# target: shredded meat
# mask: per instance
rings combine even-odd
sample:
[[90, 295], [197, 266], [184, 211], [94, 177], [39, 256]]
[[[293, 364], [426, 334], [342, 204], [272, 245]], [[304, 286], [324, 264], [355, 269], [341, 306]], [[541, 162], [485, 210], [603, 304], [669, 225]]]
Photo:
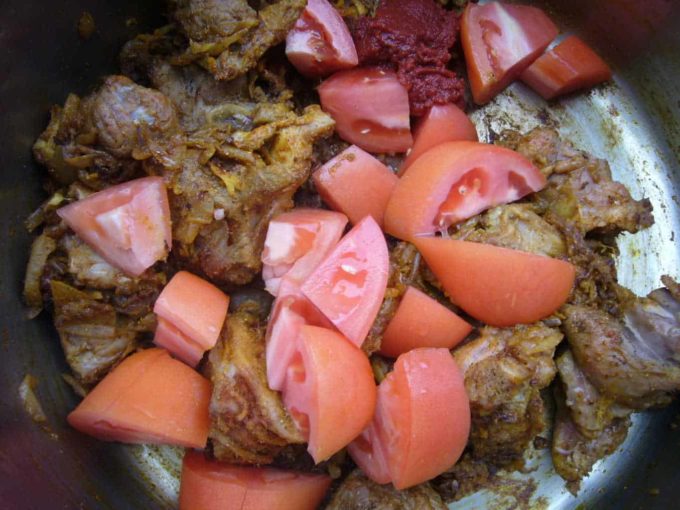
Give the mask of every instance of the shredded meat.
[[259, 307], [246, 301], [236, 312], [230, 314], [216, 346], [210, 352], [205, 372], [214, 386], [210, 406], [211, 428], [209, 434], [214, 454], [219, 460], [249, 464], [269, 464], [285, 446], [294, 443], [304, 443], [304, 438], [285, 409], [279, 393], [271, 390], [267, 385], [264, 353], [265, 349], [264, 337], [265, 329]]
[[472, 427], [470, 441], [474, 457], [498, 466], [521, 462], [523, 454], [529, 443], [546, 428], [544, 406], [540, 391], [549, 385], [557, 372], [553, 359], [555, 349], [562, 339], [562, 334], [557, 330], [539, 323], [531, 326], [518, 326], [512, 329], [482, 328], [479, 337], [454, 351], [453, 356], [465, 374], [465, 387], [470, 400], [472, 416]]
[[325, 510], [446, 510], [447, 506], [443, 502], [440, 496], [426, 483], [404, 490], [397, 490], [391, 485], [380, 485], [371, 481], [359, 470], [354, 470], [343, 482], [333, 496]]

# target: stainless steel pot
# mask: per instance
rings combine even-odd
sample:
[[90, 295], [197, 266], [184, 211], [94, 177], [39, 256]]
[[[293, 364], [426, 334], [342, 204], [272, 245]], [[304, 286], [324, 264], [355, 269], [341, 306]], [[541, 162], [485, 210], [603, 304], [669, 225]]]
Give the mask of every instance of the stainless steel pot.
[[[47, 315], [28, 321], [20, 297], [30, 239], [21, 222], [44, 198], [40, 185], [44, 173], [32, 160], [30, 146], [45, 126], [50, 105], [63, 103], [68, 92], [85, 93], [96, 85], [100, 77], [116, 70], [116, 55], [122, 43], [137, 32], [161, 24], [162, 1], [119, 0], [43, 2], [4, 0], [0, 6], [0, 125], [1, 155], [0, 222], [2, 234], [0, 280], [0, 503], [1, 509], [114, 508], [171, 508], [176, 482], [177, 451], [101, 443], [78, 433], [66, 426], [65, 416], [78, 400], [60, 376], [67, 370], [55, 332]], [[488, 137], [505, 127], [526, 129], [543, 122], [554, 124], [578, 145], [611, 161], [616, 177], [625, 183], [637, 198], [647, 195], [654, 205], [656, 225], [642, 234], [621, 237], [620, 280], [640, 294], [658, 286], [661, 273], [680, 277], [680, 249], [674, 238], [680, 223], [680, 5], [672, 0], [573, 0], [569, 3], [556, 1], [546, 6], [563, 29], [579, 33], [615, 66], [616, 84], [548, 106], [521, 85], [515, 85], [491, 105], [473, 114], [482, 135]], [[535, 504], [547, 503], [550, 508], [643, 508], [666, 509], [680, 506], [679, 406], [639, 415], [622, 449], [598, 465], [577, 498], [568, 493], [545, 457], [536, 460], [537, 470], [522, 477], [537, 481]], [[36, 391], [48, 418], [46, 424], [36, 424], [23, 409], [18, 397], [18, 386], [28, 372], [39, 380]], [[479, 494], [455, 504], [452, 508], [513, 507], [514, 498]], [[79, 39], [75, 24], [85, 8], [94, 15], [98, 30], [89, 41]]]

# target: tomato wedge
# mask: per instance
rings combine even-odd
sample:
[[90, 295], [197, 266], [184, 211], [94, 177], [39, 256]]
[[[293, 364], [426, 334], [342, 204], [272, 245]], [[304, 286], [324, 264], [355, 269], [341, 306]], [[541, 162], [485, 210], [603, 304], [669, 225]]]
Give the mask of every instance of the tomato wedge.
[[558, 28], [541, 9], [532, 6], [509, 4], [498, 2], [491, 2], [483, 4], [468, 3], [461, 20], [461, 40], [466, 60], [470, 84], [474, 101], [478, 104], [485, 104], [504, 89], [513, 81], [542, 53], [558, 34]]
[[522, 73], [521, 79], [545, 99], [549, 100], [561, 95], [581, 89], [587, 89], [612, 78], [612, 72], [608, 65], [587, 45], [576, 36], [569, 36], [557, 46], [544, 54], [540, 57]]
[[[159, 345], [166, 348], [179, 358], [191, 365], [195, 366], [204, 352], [212, 348], [216, 343], [227, 315], [229, 297], [211, 283], [186, 271], [178, 271], [164, 288], [155, 302], [154, 311], [161, 319], [154, 341]], [[199, 349], [203, 351], [196, 361]]]
[[292, 282], [302, 283], [337, 243], [341, 237], [348, 220], [344, 214], [325, 210], [299, 208], [279, 215], [273, 218], [269, 224], [262, 255], [263, 269], [263, 277], [266, 289], [273, 295], [277, 295], [281, 280], [284, 276]]
[[344, 21], [336, 9], [326, 0], [308, 0], [307, 5], [302, 14], [288, 34], [286, 40], [286, 57], [301, 74], [310, 77], [326, 76], [336, 71], [355, 67], [358, 63], [358, 58], [354, 43], [347, 27]]
[[426, 151], [442, 143], [452, 141], [478, 141], [478, 135], [475, 127], [468, 117], [460, 108], [453, 104], [437, 105], [430, 108], [426, 114], [419, 120], [414, 132], [414, 143], [399, 171], [401, 176], [415, 160]]
[[383, 355], [390, 357], [396, 357], [415, 348], [422, 347], [440, 347], [451, 349], [466, 337], [472, 330], [472, 326], [435, 300], [419, 290], [409, 286], [405, 292], [394, 316], [388, 325], [383, 335], [380, 351]]
[[322, 107], [336, 121], [336, 130], [341, 138], [362, 148], [367, 151], [376, 153], [391, 152], [404, 152], [411, 147], [413, 141], [410, 130], [410, 124], [408, 94], [394, 72], [370, 68], [356, 68], [334, 74], [320, 85], [318, 90]]
[[324, 201], [334, 209], [344, 212], [354, 225], [369, 214], [382, 228], [384, 212], [392, 192], [398, 181], [398, 177], [381, 162], [357, 146], [353, 145], [346, 149], [323, 165], [313, 173], [313, 180], [317, 190]]
[[166, 189], [161, 177], [147, 177], [138, 179], [105, 189], [59, 209], [57, 213], [71, 229], [105, 260], [116, 267], [133, 276], [138, 276], [157, 261], [166, 257], [171, 247], [172, 241], [170, 213]]
[[352, 342], [359, 348], [366, 337], [382, 303], [386, 288], [389, 265], [388, 251], [384, 235], [373, 218], [368, 215], [354, 227], [338, 244], [329, 255], [308, 278], [301, 287], [303, 294]]
[[447, 349], [422, 348], [410, 351], [400, 356], [394, 365], [394, 369], [379, 386], [376, 413], [371, 424], [361, 437], [349, 446], [350, 455], [364, 472], [377, 483], [392, 482], [397, 489], [404, 489], [426, 481], [440, 474], [456, 463], [465, 448], [470, 430], [470, 412], [469, 401], [465, 391], [463, 375]]
[[445, 231], [451, 225], [469, 218], [491, 207], [517, 200], [532, 192], [542, 189], [546, 184], [546, 179], [532, 163], [523, 156], [511, 150], [493, 145], [464, 141], [441, 144], [426, 152], [412, 164], [396, 186], [385, 213], [385, 231], [403, 240], [411, 240], [415, 237], [432, 235], [437, 231]]
[[485, 244], [438, 238], [419, 238], [414, 242], [430, 268], [440, 281], [451, 300], [476, 319], [491, 325], [501, 327], [532, 323], [551, 315], [566, 301], [573, 287], [575, 276], [574, 265], [564, 261], [534, 254]]
[[331, 483], [330, 476], [281, 470], [273, 468], [241, 467], [206, 459], [201, 452], [187, 451], [183, 459], [179, 500], [179, 510], [313, 510], [318, 507]]
[[297, 344], [298, 352], [288, 368], [283, 395], [284, 404], [301, 429], [308, 437], [308, 451], [317, 463], [327, 459], [355, 439], [370, 422], [375, 409], [376, 389], [372, 370], [368, 359], [362, 351], [337, 332], [313, 326], [301, 326]]
[[266, 364], [268, 385], [272, 390], [283, 391], [287, 370], [297, 350], [297, 340], [301, 327], [305, 325], [319, 326], [329, 329], [335, 329], [333, 325], [302, 293], [298, 284], [284, 277], [279, 288], [279, 294], [273, 305], [266, 333]]
[[210, 382], [185, 364], [170, 357], [167, 351], [155, 347], [131, 355], [109, 373], [83, 400], [67, 418], [69, 424], [80, 431], [106, 441], [119, 441], [129, 443], [169, 444], [197, 448], [202, 448], [206, 445], [210, 423], [208, 408], [212, 390]]

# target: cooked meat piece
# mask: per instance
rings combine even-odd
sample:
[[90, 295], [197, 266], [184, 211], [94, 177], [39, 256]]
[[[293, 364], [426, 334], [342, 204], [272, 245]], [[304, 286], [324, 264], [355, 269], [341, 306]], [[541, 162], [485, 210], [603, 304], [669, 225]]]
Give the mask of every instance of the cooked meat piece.
[[304, 438], [283, 406], [280, 394], [269, 389], [267, 384], [265, 362], [265, 326], [257, 305], [245, 302], [236, 312], [230, 313], [217, 345], [211, 350], [205, 372], [214, 386], [210, 406], [211, 428], [209, 434], [215, 456], [224, 461], [251, 464], [269, 464], [285, 446], [292, 443], [304, 443]]
[[118, 269], [110, 265], [75, 235], [68, 234], [60, 240], [61, 247], [66, 251], [68, 260], [68, 270], [73, 276], [77, 286], [103, 290], [129, 287], [134, 279]]
[[565, 243], [560, 231], [537, 214], [531, 204], [511, 204], [494, 208], [474, 217], [459, 225], [451, 235], [452, 239], [457, 239], [494, 245], [559, 258], [565, 257], [566, 253]]
[[111, 154], [118, 157], [129, 157], [135, 147], [145, 144], [149, 137], [169, 135], [176, 131], [178, 126], [176, 113], [171, 103], [161, 92], [138, 85], [125, 76], [110, 76], [105, 81], [103, 86], [92, 97], [92, 121], [97, 134], [98, 142]]
[[61, 184], [68, 184], [78, 179], [91, 188], [98, 189], [133, 178], [140, 173], [140, 164], [131, 157], [134, 150], [147, 145], [150, 140], [167, 136], [174, 132], [178, 125], [173, 106], [160, 92], [140, 86], [123, 76], [109, 76], [99, 90], [84, 99], [74, 95], [69, 96], [63, 108], [53, 107], [50, 123], [33, 146], [36, 159], [47, 167], [53, 177]]
[[385, 329], [396, 312], [400, 301], [408, 286], [414, 286], [422, 288], [422, 283], [420, 275], [420, 256], [414, 245], [404, 242], [397, 242], [390, 250], [390, 266], [387, 287], [384, 299], [377, 316], [362, 346], [363, 350], [369, 355], [379, 350]]
[[539, 127], [524, 136], [511, 132], [505, 132], [500, 143], [522, 153], [536, 164], [549, 179], [548, 186], [534, 197], [540, 208], [567, 220], [577, 226], [583, 234], [594, 230], [599, 233], [614, 234], [624, 230], [633, 233], [648, 227], [653, 223], [652, 208], [648, 200], [635, 201], [624, 185], [612, 179], [611, 171], [607, 162], [584, 153], [579, 153], [567, 142], [562, 141], [554, 130]]
[[309, 175], [314, 141], [333, 132], [333, 120], [317, 106], [309, 106], [299, 117], [291, 112], [282, 120], [260, 125], [251, 131], [238, 131], [221, 139], [212, 132], [204, 137], [198, 136], [180, 144], [170, 145], [168, 155], [153, 157], [146, 162], [151, 173], [163, 173], [169, 183], [174, 242], [173, 255], [192, 270], [203, 274], [218, 283], [237, 285], [248, 283], [261, 269], [260, 257], [269, 220], [275, 215], [292, 207], [294, 193]]
[[565, 316], [564, 329], [575, 358], [587, 377], [600, 392], [625, 406], [640, 409], [668, 404], [672, 393], [680, 389], [680, 340], [678, 325], [678, 303], [665, 288], [651, 293], [648, 298], [640, 299], [628, 304], [624, 313], [625, 324], [602, 311], [587, 307], [567, 305], [563, 309]]
[[55, 280], [51, 281], [51, 293], [54, 304], [54, 321], [67, 361], [81, 384], [92, 385], [100, 379], [114, 366], [127, 355], [136, 349], [137, 332], [130, 320], [121, 320], [113, 306], [97, 299], [86, 293], [64, 283]]
[[590, 439], [595, 439], [617, 418], [627, 417], [632, 411], [615, 403], [609, 398], [600, 394], [577, 365], [571, 352], [567, 349], [555, 360], [563, 387], [565, 398], [565, 403], [570, 413], [571, 419], [581, 435]]
[[615, 419], [595, 437], [590, 439], [582, 435], [573, 421], [564, 400], [564, 394], [558, 389], [556, 396], [557, 409], [553, 431], [552, 458], [555, 469], [560, 476], [569, 482], [568, 487], [574, 494], [578, 491], [580, 480], [588, 474], [595, 463], [602, 458], [613, 453], [626, 438], [630, 422], [628, 417]]
[[487, 327], [481, 329], [480, 337], [455, 350], [453, 356], [465, 374], [465, 386], [470, 400], [472, 416], [472, 427], [470, 439], [473, 456], [499, 466], [520, 462], [527, 446], [546, 426], [543, 400], [539, 392], [549, 385], [557, 372], [553, 359], [555, 349], [562, 339], [562, 334], [557, 330], [538, 323], [534, 325], [503, 329]]
[[190, 40], [189, 48], [181, 55], [174, 60], [174, 64], [184, 64], [196, 61], [211, 72], [217, 80], [232, 80], [256, 66], [258, 61], [268, 49], [282, 42], [306, 6], [306, 0], [280, 0], [270, 3], [262, 2], [262, 6], [256, 13], [246, 0], [176, 0], [175, 17]]
[[416, 486], [406, 490], [396, 490], [391, 484], [385, 485], [376, 484], [367, 478], [358, 468], [346, 478], [334, 494], [325, 510], [446, 510], [447, 506], [443, 502], [441, 498], [427, 483]]

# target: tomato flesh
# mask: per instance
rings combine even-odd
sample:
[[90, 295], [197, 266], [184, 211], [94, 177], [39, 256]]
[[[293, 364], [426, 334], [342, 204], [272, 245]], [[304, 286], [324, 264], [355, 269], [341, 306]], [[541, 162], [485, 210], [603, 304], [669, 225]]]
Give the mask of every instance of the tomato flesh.
[[379, 386], [375, 415], [371, 424], [364, 432], [361, 437], [350, 445], [349, 452], [361, 469], [372, 479], [378, 483], [392, 482], [397, 489], [404, 489], [424, 482], [440, 474], [455, 464], [466, 446], [470, 428], [470, 411], [468, 398], [465, 392], [463, 375], [447, 349], [422, 348], [410, 351], [397, 359], [393, 370]]
[[612, 78], [612, 72], [608, 65], [588, 46], [576, 36], [570, 36], [554, 48], [540, 57], [522, 73], [521, 79], [548, 101], [560, 95], [582, 89], [587, 89]]
[[172, 240], [169, 205], [165, 186], [161, 177], [146, 177], [127, 182], [101, 191], [59, 209], [57, 213], [72, 230], [106, 261], [130, 275], [138, 276], [157, 261], [166, 257], [172, 244]]
[[466, 60], [470, 84], [474, 101], [478, 104], [485, 104], [505, 88], [540, 55], [559, 33], [557, 27], [541, 9], [535, 7], [497, 2], [491, 2], [483, 4], [468, 3], [461, 20], [461, 40]]
[[322, 108], [333, 117], [336, 123], [336, 130], [341, 138], [360, 147], [369, 152], [379, 153], [390, 152], [404, 152], [411, 147], [413, 141], [410, 130], [410, 124], [408, 94], [394, 72], [370, 68], [358, 68], [336, 73], [322, 83], [318, 89]]
[[365, 354], [337, 332], [313, 326], [302, 326], [297, 341], [297, 351], [288, 368], [283, 393], [284, 404], [308, 438], [308, 451], [317, 463], [327, 459], [355, 439], [370, 422], [375, 409], [376, 389], [370, 364]]
[[366, 337], [382, 303], [387, 283], [389, 260], [385, 238], [379, 226], [371, 216], [367, 216], [356, 225], [338, 244], [328, 256], [305, 281], [301, 288], [304, 294], [351, 342], [360, 347]]
[[207, 459], [201, 452], [187, 451], [183, 460], [182, 467], [179, 502], [179, 510], [272, 510], [313, 510], [318, 507], [330, 485], [331, 481], [329, 476], [268, 468], [235, 466]]
[[533, 323], [554, 313], [567, 299], [573, 287], [576, 269], [570, 263], [552, 258], [486, 244], [439, 238], [418, 238], [414, 242], [430, 268], [441, 283], [450, 299], [473, 317], [487, 324], [500, 327]]
[[538, 191], [546, 185], [546, 179], [524, 156], [505, 148], [474, 142], [460, 141], [441, 144], [428, 151], [415, 161], [396, 186], [385, 211], [385, 231], [399, 239], [410, 240], [419, 236], [428, 236], [440, 231], [445, 231], [451, 225], [469, 218], [491, 207], [515, 201], [531, 192]]
[[310, 77], [326, 76], [336, 71], [355, 67], [358, 63], [358, 58], [354, 43], [345, 22], [335, 8], [326, 0], [308, 0], [307, 5], [302, 14], [288, 34], [286, 40], [286, 56], [301, 74]]
[[279, 215], [272, 219], [269, 225], [262, 255], [263, 269], [263, 277], [266, 289], [273, 295], [277, 296], [282, 278], [287, 277], [291, 282], [302, 283], [327, 255], [340, 239], [348, 220], [344, 214], [325, 210], [299, 208]]
[[174, 356], [188, 364], [190, 366], [195, 368], [202, 358], [205, 351], [203, 347], [197, 344], [189, 337], [183, 333], [170, 322], [158, 316], [157, 326], [154, 336], [154, 344], [167, 350]]
[[404, 174], [408, 168], [417, 158], [428, 150], [442, 143], [453, 141], [479, 141], [475, 126], [461, 109], [452, 103], [444, 105], [436, 105], [430, 108], [426, 114], [419, 120], [414, 132], [414, 143], [399, 171], [400, 176]]

